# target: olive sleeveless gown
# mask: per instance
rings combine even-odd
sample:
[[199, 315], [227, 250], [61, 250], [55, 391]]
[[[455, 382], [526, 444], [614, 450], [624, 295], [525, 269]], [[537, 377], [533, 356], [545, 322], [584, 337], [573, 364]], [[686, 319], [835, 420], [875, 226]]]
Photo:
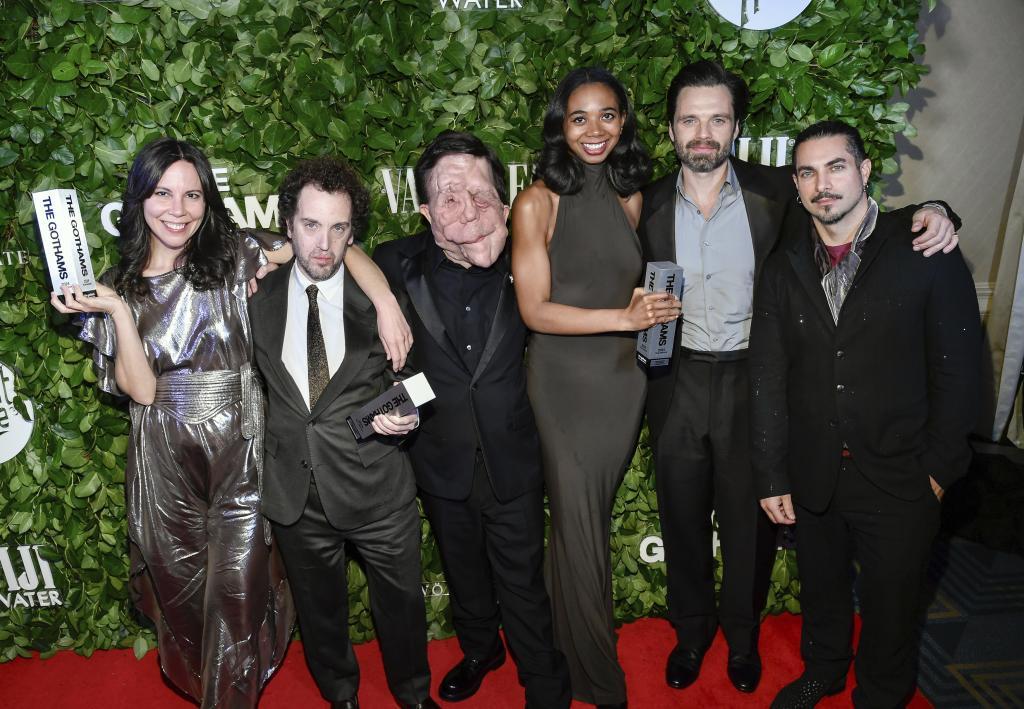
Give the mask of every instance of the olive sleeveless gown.
[[[610, 555], [610, 521], [614, 499], [636, 445], [646, 391], [646, 377], [635, 361], [635, 333], [564, 336], [533, 333], [527, 349], [528, 392], [538, 423], [551, 516], [551, 525], [546, 570], [552, 604], [556, 646], [568, 657], [574, 698], [596, 704], [612, 704], [626, 701], [625, 678], [617, 657], [612, 601]], [[607, 177], [605, 165], [586, 165], [586, 181], [580, 193], [560, 197], [554, 233], [548, 248], [551, 274], [551, 302], [591, 309], [626, 307], [643, 271], [640, 244]]]

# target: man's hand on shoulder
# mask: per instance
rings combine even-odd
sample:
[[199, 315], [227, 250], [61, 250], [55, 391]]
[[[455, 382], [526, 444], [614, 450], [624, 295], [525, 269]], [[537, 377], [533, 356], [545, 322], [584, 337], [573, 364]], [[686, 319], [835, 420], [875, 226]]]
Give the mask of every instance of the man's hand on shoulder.
[[248, 296], [251, 297], [258, 291], [258, 281], [262, 280], [267, 275], [278, 268], [280, 265], [273, 262], [269, 262], [258, 269], [257, 270], [254, 277], [248, 281]]
[[914, 213], [911, 231], [915, 233], [925, 230], [913, 240], [913, 250], [922, 251], [925, 258], [941, 251], [947, 254], [957, 247], [959, 240], [953, 222], [939, 205], [927, 204]]

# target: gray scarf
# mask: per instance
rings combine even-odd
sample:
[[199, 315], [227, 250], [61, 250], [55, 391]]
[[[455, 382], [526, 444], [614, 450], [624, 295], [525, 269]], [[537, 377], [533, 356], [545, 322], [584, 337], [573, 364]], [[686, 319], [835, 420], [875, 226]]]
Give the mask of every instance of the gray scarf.
[[812, 225], [812, 237], [814, 241], [814, 260], [822, 275], [821, 284], [835, 323], [837, 324], [840, 311], [851, 286], [861, 261], [863, 245], [875, 228], [879, 209], [877, 203], [868, 196], [868, 209], [864, 219], [853, 240], [851, 248], [833, 269], [828, 251]]

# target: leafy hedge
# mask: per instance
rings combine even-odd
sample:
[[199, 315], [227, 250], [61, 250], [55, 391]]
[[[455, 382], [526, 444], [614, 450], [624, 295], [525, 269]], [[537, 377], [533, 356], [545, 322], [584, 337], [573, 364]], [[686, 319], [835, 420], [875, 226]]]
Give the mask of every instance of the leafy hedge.
[[[27, 251], [29, 266], [0, 265], [0, 359], [19, 372], [18, 391], [35, 402], [37, 425], [27, 450], [4, 465], [0, 481], [0, 547], [39, 542], [49, 551], [65, 600], [59, 609], [0, 609], [0, 658], [70, 647], [87, 654], [96, 648], [152, 645], [152, 636], [135, 623], [128, 603], [123, 478], [127, 423], [124, 411], [96, 390], [87, 354], [64, 319], [52, 311], [32, 221], [29, 191], [74, 185], [81, 196], [97, 274], [116, 260], [115, 242], [100, 228], [99, 207], [118, 198], [130, 160], [141, 144], [166, 133], [197, 143], [229, 173], [232, 195], [268, 195], [295, 159], [322, 153], [342, 153], [376, 186], [369, 246], [411, 232], [420, 226], [416, 214], [390, 214], [379, 168], [410, 165], [426, 142], [446, 127], [474, 130], [510, 162], [527, 162], [539, 147], [541, 118], [549, 91], [568, 69], [586, 63], [602, 63], [621, 77], [633, 93], [642, 134], [663, 172], [675, 168], [662, 105], [667, 81], [685, 61], [715, 56], [749, 80], [754, 99], [744, 135], [787, 136], [812, 121], [837, 115], [858, 124], [882, 173], [895, 170], [893, 134], [914, 135], [905, 118], [906, 104], [888, 102], [894, 90], [905, 91], [919, 81], [916, 0], [815, 0], [801, 18], [773, 32], [742, 31], [721, 19], [703, 0], [524, 0], [522, 11], [442, 11], [437, 0], [329, 3], [294, 0], [125, 0], [114, 2], [4, 0], [0, 25], [0, 251]], [[621, 619], [660, 614], [664, 608], [664, 565], [637, 563], [639, 539], [658, 530], [650, 451], [641, 444], [616, 503], [613, 546], [616, 610]], [[792, 553], [776, 562], [770, 610], [798, 609]], [[357, 639], [372, 633], [361, 574], [352, 573], [353, 629]], [[429, 596], [428, 607], [433, 635], [450, 633], [445, 596]], [[424, 527], [425, 580], [441, 580], [437, 553]]]

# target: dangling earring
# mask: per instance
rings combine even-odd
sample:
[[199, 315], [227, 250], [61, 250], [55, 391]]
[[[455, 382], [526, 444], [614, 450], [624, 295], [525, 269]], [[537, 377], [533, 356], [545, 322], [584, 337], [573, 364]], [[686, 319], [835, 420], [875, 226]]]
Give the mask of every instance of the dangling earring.
[[800, 196], [799, 193], [796, 197], [796, 201], [797, 203], [802, 205], [802, 201]]

